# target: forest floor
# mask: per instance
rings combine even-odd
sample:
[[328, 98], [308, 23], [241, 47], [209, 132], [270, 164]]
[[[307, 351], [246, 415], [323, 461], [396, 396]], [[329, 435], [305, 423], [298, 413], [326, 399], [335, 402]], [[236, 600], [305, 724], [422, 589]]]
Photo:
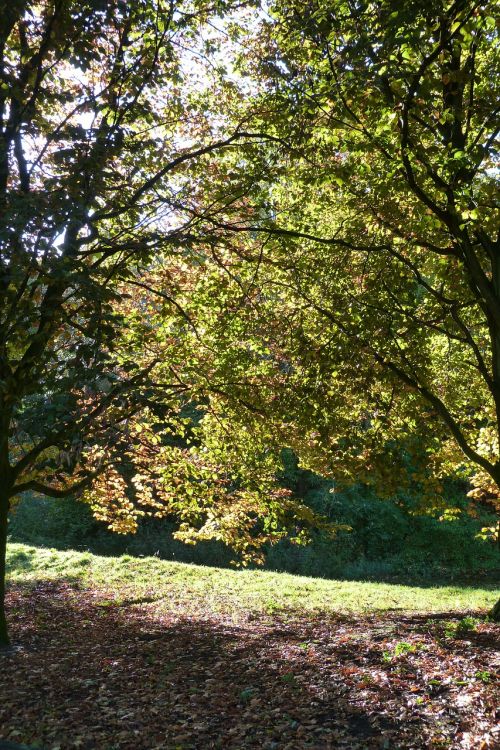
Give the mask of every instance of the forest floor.
[[8, 606], [13, 648], [0, 654], [0, 738], [54, 750], [197, 750], [224, 749], [300, 750], [307, 748], [456, 749], [479, 750], [499, 747], [499, 628], [484, 618], [486, 610], [500, 593], [490, 588], [417, 587], [321, 580], [255, 571], [232, 571], [191, 566], [148, 558], [102, 558], [84, 553], [52, 551], [10, 544]]

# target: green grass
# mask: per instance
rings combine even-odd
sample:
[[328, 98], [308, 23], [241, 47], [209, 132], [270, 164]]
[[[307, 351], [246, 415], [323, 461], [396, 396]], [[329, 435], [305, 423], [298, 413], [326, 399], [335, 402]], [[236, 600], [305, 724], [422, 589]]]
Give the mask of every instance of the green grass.
[[158, 605], [166, 610], [185, 613], [224, 614], [237, 618], [241, 613], [269, 614], [285, 610], [333, 613], [358, 613], [396, 611], [419, 612], [442, 612], [479, 610], [491, 607], [500, 595], [500, 590], [488, 585], [469, 587], [447, 586], [420, 587], [382, 583], [318, 579], [264, 571], [231, 570], [166, 561], [154, 557], [134, 558], [127, 555], [120, 557], [105, 557], [73, 551], [61, 551], [13, 543], [8, 546], [8, 581], [15, 583], [27, 583], [39, 580], [74, 580], [86, 587], [96, 587], [108, 593], [110, 605], [158, 600]]

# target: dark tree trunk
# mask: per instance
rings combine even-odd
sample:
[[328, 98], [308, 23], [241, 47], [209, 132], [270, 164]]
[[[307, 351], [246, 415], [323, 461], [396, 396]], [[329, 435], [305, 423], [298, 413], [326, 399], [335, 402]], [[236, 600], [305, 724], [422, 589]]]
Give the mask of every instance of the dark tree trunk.
[[495, 622], [500, 622], [500, 598], [496, 603], [492, 609], [489, 614], [490, 619], [491, 619]]
[[5, 587], [7, 531], [8, 517], [13, 479], [9, 459], [9, 448], [8, 439], [10, 419], [10, 410], [6, 408], [5, 400], [0, 400], [0, 519], [0, 648], [10, 645], [9, 641], [5, 609]]
[[0, 648], [5, 647], [9, 645], [9, 641], [5, 609], [5, 586], [6, 564], [7, 528], [8, 519], [9, 501], [9, 497], [4, 488], [0, 488]]

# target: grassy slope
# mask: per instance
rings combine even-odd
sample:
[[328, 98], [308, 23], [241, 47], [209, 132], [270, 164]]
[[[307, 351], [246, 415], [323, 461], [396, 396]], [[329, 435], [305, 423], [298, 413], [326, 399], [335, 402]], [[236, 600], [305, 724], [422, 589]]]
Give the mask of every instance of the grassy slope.
[[224, 613], [238, 619], [238, 613], [270, 613], [284, 609], [308, 611], [321, 610], [325, 612], [356, 612], [400, 610], [426, 612], [474, 610], [491, 607], [500, 594], [499, 590], [492, 587], [462, 587], [448, 586], [424, 588], [382, 583], [344, 581], [319, 579], [262, 571], [229, 570], [197, 566], [161, 560], [156, 558], [106, 557], [72, 551], [59, 551], [11, 543], [8, 548], [9, 581], [20, 583], [45, 579], [65, 579], [79, 581], [81, 585], [105, 589], [114, 603], [150, 597], [167, 610], [182, 610], [184, 614], [197, 613]]

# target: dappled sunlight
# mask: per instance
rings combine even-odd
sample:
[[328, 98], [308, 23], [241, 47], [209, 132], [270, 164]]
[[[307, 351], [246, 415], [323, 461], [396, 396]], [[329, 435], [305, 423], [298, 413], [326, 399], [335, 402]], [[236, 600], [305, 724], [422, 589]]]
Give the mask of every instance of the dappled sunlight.
[[8, 739], [64, 748], [118, 747], [122, 750], [225, 748], [359, 748], [397, 747], [426, 748], [459, 737], [463, 748], [478, 747], [467, 743], [468, 731], [485, 743], [482, 747], [493, 747], [494, 691], [492, 682], [494, 637], [491, 625], [479, 624], [476, 644], [467, 636], [443, 641], [445, 616], [367, 617], [359, 619], [346, 616], [280, 613], [250, 617], [236, 625], [228, 615], [184, 614], [157, 607], [156, 600], [126, 599], [119, 590], [84, 589], [64, 580], [11, 585], [8, 599], [13, 621], [14, 650], [2, 656], [1, 680], [7, 697], [0, 709], [0, 733]]

